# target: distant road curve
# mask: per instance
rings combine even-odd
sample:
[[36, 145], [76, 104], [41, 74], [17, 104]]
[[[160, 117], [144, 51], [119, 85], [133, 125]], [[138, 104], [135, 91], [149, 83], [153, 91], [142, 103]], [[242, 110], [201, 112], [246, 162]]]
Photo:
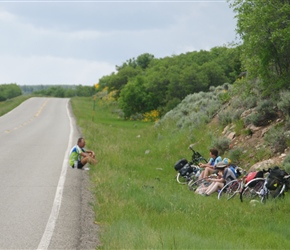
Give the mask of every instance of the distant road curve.
[[[30, 98], [13, 110], [0, 118], [0, 157], [1, 161], [0, 202], [0, 249], [92, 249], [96, 247], [97, 243], [96, 233], [90, 236], [88, 228], [98, 230], [93, 223], [93, 214], [85, 199], [90, 199], [90, 195], [87, 190], [88, 180], [88, 172], [73, 169], [68, 166], [68, 151], [75, 143], [80, 134], [76, 128], [75, 122], [70, 109], [69, 99], [51, 98]], [[87, 237], [83, 236], [87, 232]], [[86, 215], [83, 214], [86, 209]]]

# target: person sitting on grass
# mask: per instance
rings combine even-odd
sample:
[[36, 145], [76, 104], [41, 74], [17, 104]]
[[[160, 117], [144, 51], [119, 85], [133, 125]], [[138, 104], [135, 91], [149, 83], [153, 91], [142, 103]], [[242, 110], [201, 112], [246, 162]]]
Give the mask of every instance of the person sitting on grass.
[[82, 169], [87, 163], [92, 164], [92, 165], [97, 164], [97, 160], [95, 158], [95, 153], [91, 150], [87, 150], [84, 148], [86, 143], [85, 142], [84, 137], [83, 139], [82, 137], [78, 139], [77, 144], [71, 149], [69, 159], [70, 166], [73, 168]]
[[215, 166], [218, 171], [218, 177], [215, 179], [208, 178], [208, 181], [212, 183], [206, 188], [205, 188], [201, 194], [201, 195], [208, 196], [217, 191], [222, 189], [224, 185], [233, 180], [237, 178], [236, 177], [234, 173], [229, 167], [231, 162], [230, 159], [226, 158], [221, 162], [220, 162]]
[[205, 164], [201, 163], [198, 165], [202, 168], [205, 168], [200, 175], [199, 178], [200, 179], [204, 178], [214, 173], [215, 169], [215, 165], [220, 162], [222, 161], [222, 159], [220, 155], [219, 157], [218, 150], [213, 148], [211, 149], [210, 150], [210, 158], [209, 162]]

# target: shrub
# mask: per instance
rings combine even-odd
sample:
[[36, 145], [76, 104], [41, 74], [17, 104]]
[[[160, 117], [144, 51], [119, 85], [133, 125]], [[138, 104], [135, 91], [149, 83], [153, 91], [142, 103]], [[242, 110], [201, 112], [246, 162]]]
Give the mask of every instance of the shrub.
[[226, 103], [226, 102], [230, 101], [231, 97], [230, 93], [228, 91], [225, 90], [221, 91], [218, 95], [218, 96], [222, 103]]
[[143, 115], [139, 113], [136, 113], [130, 116], [130, 120], [136, 121], [139, 120], [139, 121], [143, 120]]
[[282, 111], [285, 116], [290, 116], [290, 91], [282, 91], [284, 92], [280, 92], [280, 100], [277, 104], [278, 108]]
[[233, 99], [232, 104], [233, 109], [242, 109], [243, 111], [247, 109], [255, 107], [257, 105], [258, 99], [256, 96], [252, 95], [246, 97], [244, 96], [238, 96]]
[[225, 126], [231, 123], [232, 121], [232, 112], [228, 111], [221, 111], [218, 115], [218, 119], [220, 124], [224, 126]]
[[285, 131], [286, 131], [290, 130], [290, 116], [285, 119], [284, 127]]
[[228, 138], [224, 137], [219, 137], [221, 138], [217, 138], [213, 139], [213, 141], [211, 147], [214, 148], [218, 149], [220, 155], [225, 154], [223, 153], [229, 149], [230, 141]]
[[251, 123], [255, 125], [256, 126], [265, 126], [272, 122], [277, 116], [277, 114], [273, 107], [275, 106], [271, 100], [264, 100], [260, 102], [256, 109], [256, 112], [251, 114], [252, 115], [247, 116], [245, 120], [246, 124], [250, 124]]
[[159, 112], [157, 110], [153, 110], [149, 112], [147, 112], [144, 114], [143, 115], [143, 122], [154, 122], [158, 120], [160, 116]]
[[265, 135], [264, 139], [265, 141], [270, 147], [273, 152], [273, 153], [284, 152], [284, 151], [287, 147], [287, 139], [285, 135], [283, 127], [279, 127], [274, 127], [269, 130]]
[[242, 109], [234, 109], [236, 110], [232, 110], [232, 115], [231, 113], [232, 118], [232, 122], [235, 121], [240, 120], [241, 114], [242, 114], [244, 110]]
[[243, 156], [243, 152], [242, 154], [243, 150], [240, 148], [235, 148], [237, 149], [233, 149], [229, 151], [227, 156], [234, 164], [239, 165], [241, 162]]
[[288, 155], [287, 155], [282, 164], [283, 168], [287, 171], [286, 172], [290, 173], [290, 154]]
[[[187, 96], [172, 110], [165, 114], [163, 118], [158, 121], [157, 125], [160, 125], [165, 122], [174, 120], [176, 121], [176, 125], [179, 129], [188, 128], [197, 128], [209, 122], [213, 116], [222, 105], [221, 100], [217, 96], [217, 89], [211, 88], [215, 90], [207, 93], [203, 92], [195, 93]], [[219, 86], [219, 90], [223, 91], [223, 87]]]

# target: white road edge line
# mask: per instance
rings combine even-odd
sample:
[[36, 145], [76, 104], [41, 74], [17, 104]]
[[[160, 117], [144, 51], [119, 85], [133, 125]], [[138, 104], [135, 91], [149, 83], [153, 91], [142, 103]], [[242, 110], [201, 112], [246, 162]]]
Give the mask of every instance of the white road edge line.
[[72, 120], [68, 106], [69, 105], [69, 101], [68, 99], [67, 106], [67, 112], [70, 123], [70, 130], [68, 146], [65, 155], [63, 162], [62, 169], [57, 188], [53, 205], [51, 213], [44, 232], [40, 242], [37, 248], [37, 249], [41, 250], [45, 250], [48, 249], [54, 230], [57, 218], [58, 218], [60, 208], [62, 199], [62, 197], [67, 170], [68, 168], [68, 156], [72, 143], [73, 131]]

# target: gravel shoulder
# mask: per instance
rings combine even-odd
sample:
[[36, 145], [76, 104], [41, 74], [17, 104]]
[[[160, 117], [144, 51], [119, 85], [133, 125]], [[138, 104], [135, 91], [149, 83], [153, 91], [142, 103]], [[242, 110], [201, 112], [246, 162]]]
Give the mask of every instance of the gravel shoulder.
[[[95, 217], [94, 208], [95, 200], [92, 191], [92, 186], [90, 179], [89, 171], [84, 170], [74, 169], [68, 166], [60, 210], [51, 242], [50, 241], [49, 249], [78, 249], [82, 250], [93, 249], [100, 245], [98, 236], [99, 226], [93, 222], [95, 222]], [[76, 143], [78, 138], [83, 136], [81, 130], [77, 125], [72, 110], [71, 105], [69, 105], [69, 109], [73, 127], [73, 141], [71, 147]]]
[[99, 230], [99, 226], [95, 223], [95, 214], [93, 208], [93, 206], [95, 203], [93, 196], [91, 192], [91, 186], [88, 172], [86, 171], [82, 171], [82, 176], [83, 176], [82, 180], [81, 205], [81, 235], [79, 249], [96, 249], [96, 247], [100, 245], [98, 234]]

